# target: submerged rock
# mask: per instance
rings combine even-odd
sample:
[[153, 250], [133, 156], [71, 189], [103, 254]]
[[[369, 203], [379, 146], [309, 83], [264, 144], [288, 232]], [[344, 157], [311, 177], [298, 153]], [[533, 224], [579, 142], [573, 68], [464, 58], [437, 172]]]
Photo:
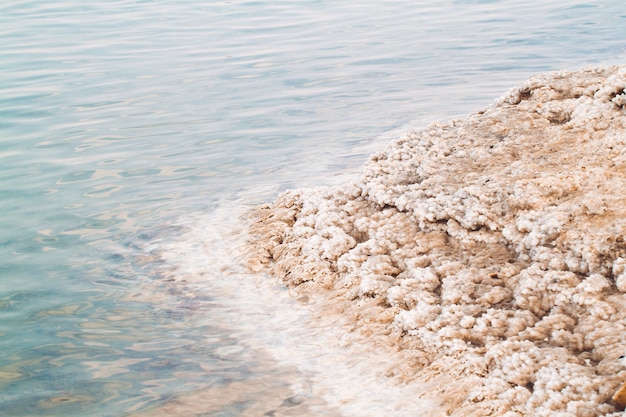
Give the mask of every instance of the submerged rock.
[[[273, 204], [255, 208], [248, 263], [253, 270], [268, 269], [301, 296], [322, 295], [324, 312], [351, 320], [354, 329], [377, 345], [410, 352], [411, 361], [389, 364], [389, 374], [403, 381], [428, 385], [426, 393], [449, 403], [452, 415], [600, 416], [618, 412], [611, 399], [626, 375], [615, 359], [626, 349], [626, 66], [537, 75], [507, 93], [490, 107], [467, 118], [432, 124], [421, 132], [409, 132], [382, 151], [371, 156], [356, 181], [331, 188], [293, 190], [282, 194]], [[444, 393], [451, 380], [455, 382], [455, 395], [446, 397]]]

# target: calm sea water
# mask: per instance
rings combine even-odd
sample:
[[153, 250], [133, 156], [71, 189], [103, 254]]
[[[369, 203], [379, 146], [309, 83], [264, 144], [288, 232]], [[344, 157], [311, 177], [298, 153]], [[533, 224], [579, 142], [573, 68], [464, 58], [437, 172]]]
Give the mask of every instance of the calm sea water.
[[[408, 128], [476, 111], [533, 73], [599, 64], [623, 63], [626, 56], [626, 12], [621, 1], [374, 1], [141, 1], [17, 0], [0, 4], [0, 408], [2, 416], [122, 416], [169, 404], [192, 393], [232, 386], [252, 379], [282, 381], [275, 387], [246, 391], [238, 398], [199, 405], [212, 415], [235, 416], [251, 411], [293, 378], [293, 369], [265, 366], [264, 352], [251, 350], [235, 327], [264, 339], [281, 337], [279, 327], [245, 326], [247, 305], [238, 310], [235, 292], [245, 301], [256, 289], [244, 285], [231, 294], [212, 281], [235, 259], [209, 245], [198, 247], [206, 236], [185, 242], [197, 227], [210, 235], [214, 227], [226, 234], [240, 222], [236, 216], [210, 217], [228, 208], [268, 201], [284, 188], [330, 184], [357, 170], [371, 150]], [[203, 279], [201, 290], [173, 282], [191, 271]], [[164, 247], [182, 248], [177, 259], [163, 255]], [[221, 270], [203, 275], [219, 259]], [[201, 411], [186, 411], [179, 415], [201, 415]], [[255, 312], [271, 322], [269, 312]], [[324, 415], [322, 403], [313, 415]]]

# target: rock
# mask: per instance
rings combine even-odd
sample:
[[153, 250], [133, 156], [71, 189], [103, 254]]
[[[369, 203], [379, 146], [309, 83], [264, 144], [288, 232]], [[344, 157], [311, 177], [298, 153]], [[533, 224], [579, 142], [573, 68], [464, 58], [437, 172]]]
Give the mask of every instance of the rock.
[[615, 403], [619, 406], [622, 407], [626, 407], [626, 382], [624, 383], [623, 383], [619, 390], [614, 394], [612, 398]]

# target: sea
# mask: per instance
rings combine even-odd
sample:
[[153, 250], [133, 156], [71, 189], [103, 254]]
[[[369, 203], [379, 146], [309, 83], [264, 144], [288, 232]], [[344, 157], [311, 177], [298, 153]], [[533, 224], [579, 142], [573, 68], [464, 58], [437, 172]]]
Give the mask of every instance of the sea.
[[202, 1], [198, 0], [13, 0], [0, 3], [0, 416], [103, 416], [418, 416], [429, 407], [412, 398], [409, 387], [392, 385], [376, 370], [385, 355], [353, 342], [340, 323], [328, 324], [271, 277], [242, 268], [247, 212], [254, 206], [270, 202], [282, 191], [293, 188], [327, 186], [353, 179], [369, 155], [406, 131], [479, 111], [532, 74], [595, 65], [625, 64], [626, 56], [626, 9], [622, 1], [536, 0], [357, 1], [353, 0]]

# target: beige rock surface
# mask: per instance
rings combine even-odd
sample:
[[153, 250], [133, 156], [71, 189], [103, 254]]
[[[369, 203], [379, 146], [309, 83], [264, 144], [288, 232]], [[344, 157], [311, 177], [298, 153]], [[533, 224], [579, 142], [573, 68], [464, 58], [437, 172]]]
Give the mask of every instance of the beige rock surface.
[[389, 364], [388, 376], [402, 383], [421, 383], [430, 388], [423, 393], [450, 404], [450, 413], [461, 416], [597, 416], [618, 413], [611, 398], [626, 378], [626, 372], [616, 360], [626, 349], [626, 67], [607, 67], [539, 75], [511, 90], [483, 112], [445, 123], [434, 123], [421, 132], [409, 132], [369, 159], [357, 180], [336, 187], [287, 191], [272, 204], [254, 209], [248, 266], [275, 274], [304, 299], [311, 295], [326, 300], [319, 307], [352, 323], [355, 337], [368, 337], [373, 345], [403, 350], [412, 359]]
[[626, 384], [625, 382], [615, 394], [614, 394], [612, 398], [615, 403], [619, 406], [623, 408], [626, 407]]

